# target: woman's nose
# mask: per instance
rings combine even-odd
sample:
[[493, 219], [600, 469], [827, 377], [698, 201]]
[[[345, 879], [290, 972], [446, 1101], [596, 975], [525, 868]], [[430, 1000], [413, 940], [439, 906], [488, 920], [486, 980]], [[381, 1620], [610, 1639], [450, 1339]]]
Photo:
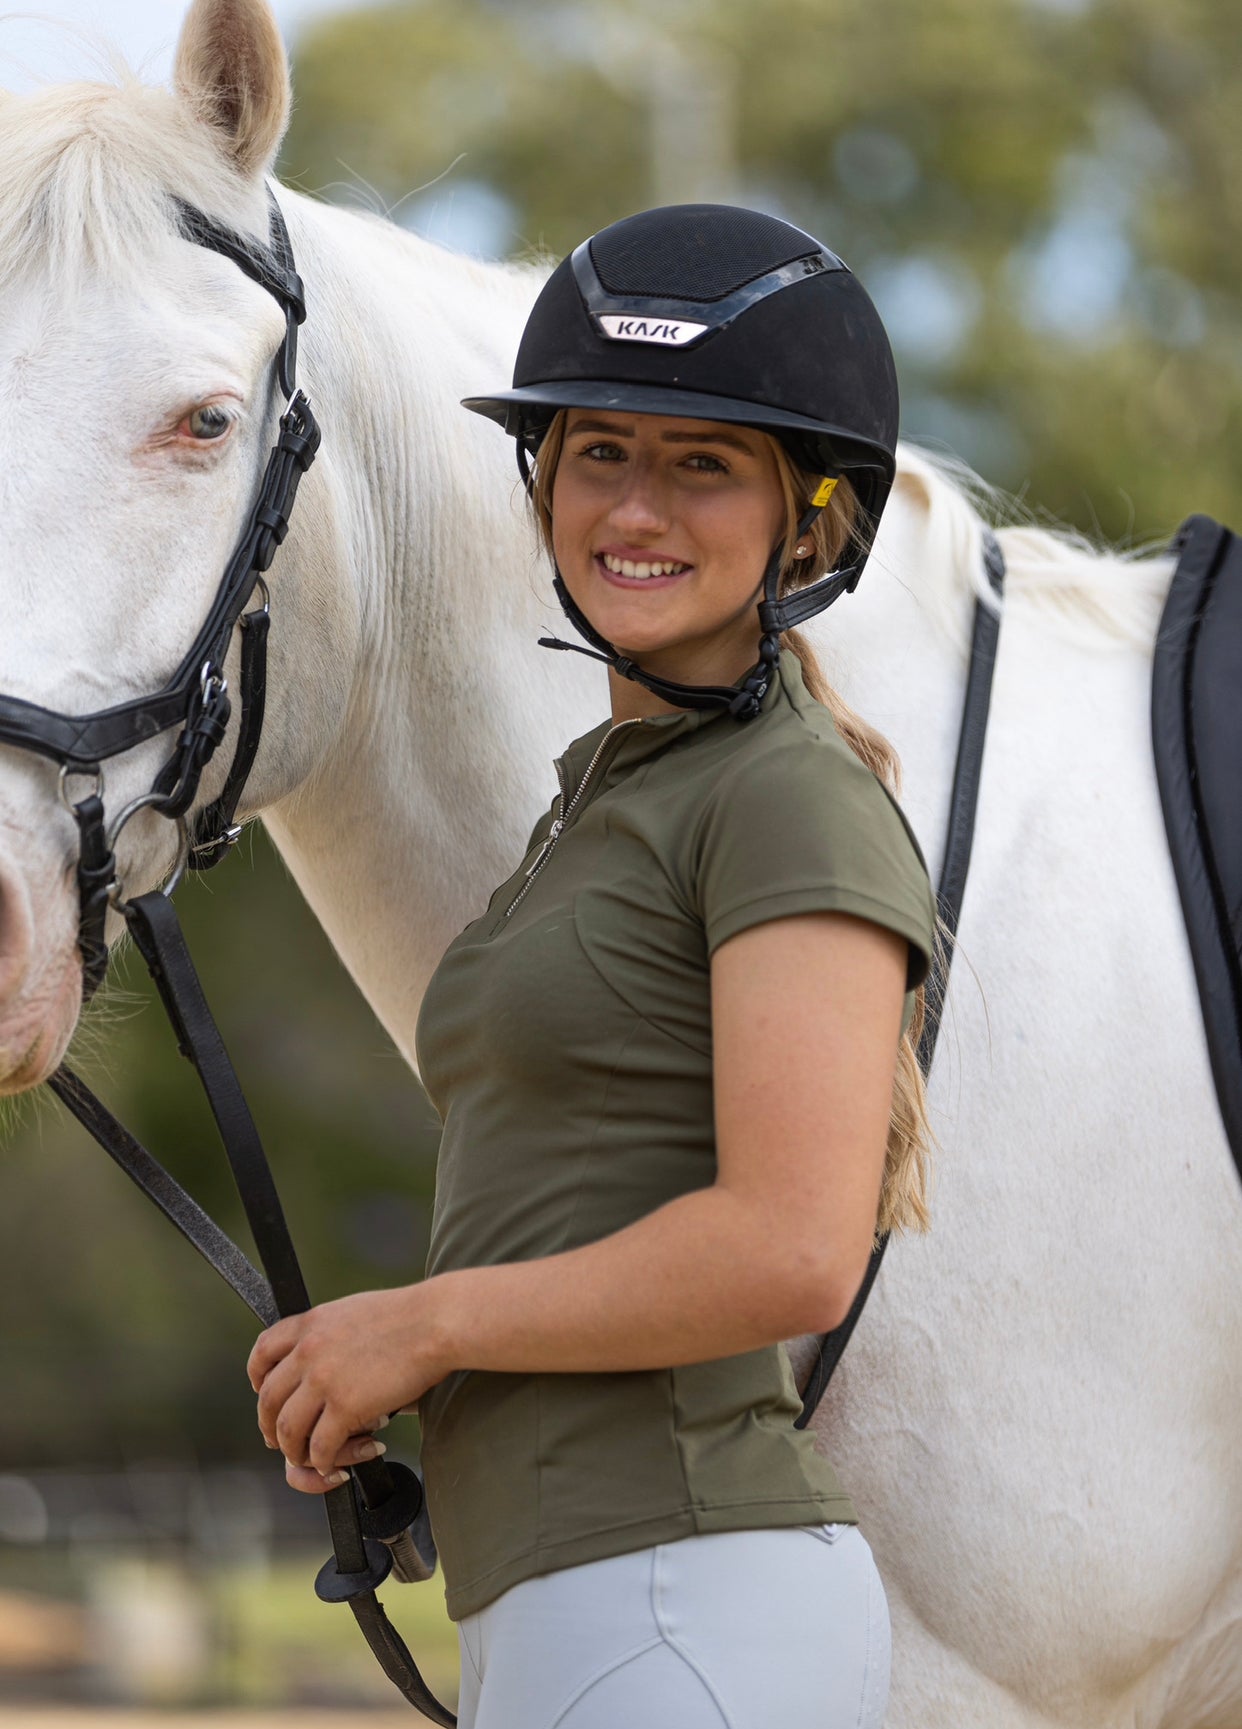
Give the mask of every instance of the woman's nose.
[[665, 491], [651, 474], [636, 471], [614, 504], [611, 514], [616, 529], [630, 532], [660, 532], [668, 526], [669, 514]]

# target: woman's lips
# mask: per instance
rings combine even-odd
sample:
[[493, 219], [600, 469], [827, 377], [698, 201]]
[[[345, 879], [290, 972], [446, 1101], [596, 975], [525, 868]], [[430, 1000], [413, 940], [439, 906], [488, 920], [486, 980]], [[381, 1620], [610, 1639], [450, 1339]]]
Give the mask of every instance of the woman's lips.
[[673, 585], [693, 571], [694, 566], [688, 565], [676, 573], [657, 576], [639, 577], [629, 577], [609, 569], [599, 553], [593, 556], [593, 562], [598, 575], [610, 584], [627, 589], [649, 589], [666, 588]]

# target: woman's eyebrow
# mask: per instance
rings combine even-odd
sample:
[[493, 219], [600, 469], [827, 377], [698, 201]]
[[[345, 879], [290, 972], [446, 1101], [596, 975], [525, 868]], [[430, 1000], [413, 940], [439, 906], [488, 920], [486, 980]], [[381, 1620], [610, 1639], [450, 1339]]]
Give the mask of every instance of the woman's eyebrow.
[[614, 423], [609, 423], [587, 419], [572, 422], [567, 429], [567, 436], [575, 436], [581, 433], [594, 433], [607, 434], [620, 437], [634, 437], [635, 429], [633, 425], [619, 426]]
[[753, 445], [740, 436], [722, 432], [705, 434], [669, 431], [660, 435], [663, 442], [687, 444], [700, 444], [715, 443], [725, 445], [750, 455], [755, 453]]
[[[670, 431], [659, 434], [662, 442], [685, 444], [723, 444], [749, 455], [755, 455], [754, 446], [740, 436], [724, 432], [700, 433]], [[635, 433], [634, 425], [622, 426], [591, 420], [575, 421], [569, 430], [570, 437], [585, 433], [606, 434], [618, 437], [633, 437]]]

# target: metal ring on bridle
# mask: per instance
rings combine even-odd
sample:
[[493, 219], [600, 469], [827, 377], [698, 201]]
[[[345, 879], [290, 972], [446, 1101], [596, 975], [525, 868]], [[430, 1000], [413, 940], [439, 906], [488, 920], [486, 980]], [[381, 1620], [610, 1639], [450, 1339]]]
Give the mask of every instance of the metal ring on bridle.
[[269, 588], [262, 575], [256, 576], [255, 587], [261, 591], [263, 604], [261, 610], [264, 615], [270, 616], [271, 608], [271, 600]]
[[[173, 871], [160, 890], [167, 897], [171, 896], [181, 881], [189, 859], [190, 841], [188, 824], [184, 814], [171, 819], [176, 823], [178, 846]], [[155, 792], [142, 795], [124, 808], [107, 833], [108, 851], [115, 853], [116, 844], [121, 832], [131, 818], [142, 809], [165, 804], [168, 796]], [[118, 911], [123, 911], [125, 905], [123, 880], [118, 874], [108, 891], [109, 903]]]
[[95, 782], [88, 796], [96, 796], [102, 799], [104, 795], [105, 777], [102, 765], [91, 767], [76, 767], [68, 763], [61, 763], [58, 779], [58, 796], [65, 809], [73, 815], [74, 805], [66, 790], [67, 779], [71, 776], [91, 779]]

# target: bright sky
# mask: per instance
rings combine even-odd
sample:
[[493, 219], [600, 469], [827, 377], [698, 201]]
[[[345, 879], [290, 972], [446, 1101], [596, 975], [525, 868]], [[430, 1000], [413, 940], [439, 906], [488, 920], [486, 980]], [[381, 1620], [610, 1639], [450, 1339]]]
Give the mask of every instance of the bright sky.
[[[190, 0], [45, 0], [41, 6], [36, 0], [28, 12], [0, 12], [0, 85], [15, 91], [29, 87], [32, 74], [59, 80], [90, 74], [88, 54], [75, 37], [49, 27], [45, 19], [82, 28], [118, 46], [129, 61], [155, 83], [168, 78], [177, 34]], [[362, 0], [270, 0], [287, 42], [292, 42], [300, 25], [314, 14], [342, 10]]]

